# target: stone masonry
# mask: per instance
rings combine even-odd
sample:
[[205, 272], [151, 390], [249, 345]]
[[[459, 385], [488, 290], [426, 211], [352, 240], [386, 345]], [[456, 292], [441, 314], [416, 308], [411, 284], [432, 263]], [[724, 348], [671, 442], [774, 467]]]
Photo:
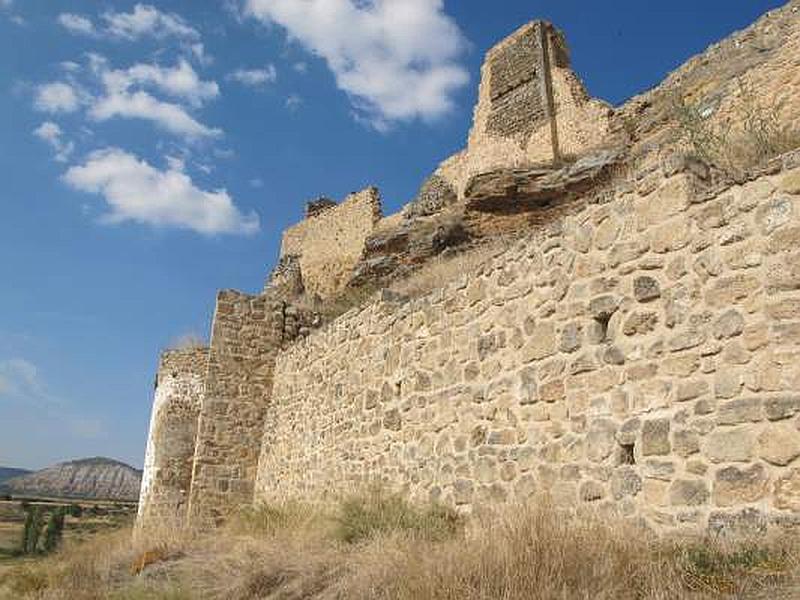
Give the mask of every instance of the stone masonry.
[[190, 348], [165, 352], [161, 358], [156, 381], [155, 394], [139, 504], [138, 524], [156, 528], [163, 527], [172, 528], [181, 525], [187, 507], [192, 479], [192, 467], [194, 458], [197, 424], [204, 392], [204, 385], [208, 356], [208, 348]]
[[223, 291], [218, 295], [209, 353], [204, 396], [198, 425], [188, 512], [190, 521], [200, 525], [217, 523], [232, 508], [250, 502], [260, 449], [260, 439], [272, 385], [274, 359], [284, 340], [285, 304], [266, 296], [251, 296], [233, 291]]
[[526, 499], [536, 491], [549, 491], [560, 504], [589, 504], [608, 511], [638, 516], [656, 529], [715, 529], [731, 522], [758, 529], [800, 520], [800, 247], [800, 167], [710, 195], [692, 173], [666, 176], [652, 193], [620, 190], [611, 203], [590, 205], [509, 249], [483, 268], [426, 297], [405, 302], [392, 298], [357, 309], [278, 356], [256, 487], [256, 500], [271, 502], [289, 498], [320, 499], [379, 482], [418, 501], [434, 500], [469, 511], [480, 504]]
[[[260, 295], [224, 290], [218, 295], [209, 348], [167, 351], [159, 363], [137, 527], [215, 526], [241, 506], [292, 499], [321, 501], [377, 483], [419, 502], [438, 501], [468, 513], [492, 504], [529, 500], [536, 492], [548, 492], [559, 504], [631, 517], [658, 531], [721, 531], [747, 534], [800, 525], [800, 151], [789, 152], [732, 181], [675, 146], [670, 97], [708, 98], [708, 120], [722, 123], [740, 114], [748, 101], [732, 84], [740, 80], [759, 91], [760, 99], [779, 98], [774, 116], [788, 128], [800, 126], [800, 0], [794, 0], [682, 66], [661, 85], [615, 109], [589, 96], [571, 69], [565, 37], [549, 23], [532, 21], [490, 50], [482, 70], [478, 102], [466, 149], [442, 163], [403, 212], [383, 218], [378, 190], [369, 187], [337, 204], [323, 197], [308, 206], [305, 220], [285, 231], [278, 264]], [[479, 267], [442, 282], [441, 288], [413, 300], [385, 290], [368, 299], [370, 288], [485, 238], [509, 240]], [[360, 299], [360, 304], [321, 327], [320, 316], [309, 310], [344, 293]]]

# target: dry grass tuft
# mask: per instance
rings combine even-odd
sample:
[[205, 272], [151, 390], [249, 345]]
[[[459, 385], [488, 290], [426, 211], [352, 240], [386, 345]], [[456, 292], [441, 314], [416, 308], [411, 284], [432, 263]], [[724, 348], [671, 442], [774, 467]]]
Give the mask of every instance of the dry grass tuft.
[[712, 118], [713, 110], [702, 102], [688, 102], [682, 92], [678, 91], [670, 98], [672, 112], [675, 122], [676, 141], [685, 147], [689, 154], [718, 169], [735, 180], [741, 180], [751, 171], [766, 164], [770, 159], [800, 147], [800, 132], [781, 120], [782, 104], [772, 100], [762, 101], [752, 86], [738, 79], [737, 100], [737, 112], [733, 118], [723, 123], [715, 123]]
[[464, 521], [445, 509], [410, 506], [394, 496], [372, 494], [325, 509], [289, 504], [276, 507], [264, 506], [248, 511], [224, 529], [201, 536], [171, 536], [170, 559], [147, 566], [138, 577], [130, 576], [127, 567], [139, 551], [166, 543], [156, 539], [134, 545], [128, 533], [115, 534], [98, 541], [70, 548], [9, 575], [5, 598], [23, 599], [128, 600], [148, 599], [255, 600], [267, 599], [518, 600], [557, 599], [566, 600], [655, 600], [792, 597], [799, 589], [789, 578], [799, 568], [800, 546], [797, 538], [746, 540], [735, 543], [708, 539], [661, 539], [633, 524], [608, 518], [572, 517], [542, 499], [534, 506], [515, 506]]
[[513, 242], [513, 238], [494, 238], [494, 239], [458, 252], [439, 255], [426, 262], [403, 279], [397, 280], [390, 285], [391, 290], [400, 294], [411, 297], [420, 297], [444, 286], [462, 276], [473, 273], [480, 267], [486, 264], [507, 246]]

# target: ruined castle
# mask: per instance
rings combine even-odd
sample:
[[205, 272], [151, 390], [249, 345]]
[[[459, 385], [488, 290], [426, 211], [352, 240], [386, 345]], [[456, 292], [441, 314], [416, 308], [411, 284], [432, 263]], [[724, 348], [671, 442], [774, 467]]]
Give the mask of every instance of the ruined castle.
[[[700, 127], [745, 127], [753, 103], [742, 90], [753, 90], [786, 132], [800, 129], [800, 2], [792, 1], [686, 63], [662, 84], [616, 108], [589, 96], [572, 69], [565, 37], [548, 22], [528, 23], [487, 53], [467, 148], [442, 163], [398, 215], [383, 216], [379, 191], [368, 188], [337, 203], [323, 198], [308, 204], [305, 219], [285, 232], [277, 264], [262, 293], [219, 292], [208, 347], [166, 351], [159, 363], [137, 526], [212, 526], [243, 505], [292, 499], [320, 501], [377, 483], [418, 502], [437, 501], [467, 512], [483, 505], [523, 501], [542, 491], [564, 506], [586, 506], [636, 518], [658, 530], [761, 531], [800, 523], [800, 152], [784, 152], [732, 177], [687, 148], [678, 111], [690, 104], [701, 116]], [[478, 268], [457, 274], [419, 297], [389, 291], [392, 283], [412, 276], [435, 260], [475, 251], [492, 243]], [[360, 297], [336, 317], [319, 308], [338, 299]]]

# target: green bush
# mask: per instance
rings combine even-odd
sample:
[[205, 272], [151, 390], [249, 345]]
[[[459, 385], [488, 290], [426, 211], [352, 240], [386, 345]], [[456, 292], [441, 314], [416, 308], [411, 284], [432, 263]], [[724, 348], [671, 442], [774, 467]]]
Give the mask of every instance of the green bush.
[[54, 551], [59, 546], [63, 536], [65, 513], [64, 507], [59, 507], [50, 514], [47, 526], [45, 530], [43, 544], [42, 548], [44, 552], [49, 553]]
[[342, 503], [336, 519], [336, 537], [348, 543], [357, 543], [379, 535], [400, 532], [416, 538], [434, 541], [440, 541], [453, 536], [461, 529], [462, 520], [454, 510], [438, 505], [414, 506], [399, 496], [374, 493], [366, 496], [351, 497]]
[[41, 506], [29, 506], [26, 512], [26, 518], [23, 530], [23, 536], [21, 542], [21, 552], [24, 554], [33, 554], [37, 552], [41, 531], [44, 521], [44, 514]]

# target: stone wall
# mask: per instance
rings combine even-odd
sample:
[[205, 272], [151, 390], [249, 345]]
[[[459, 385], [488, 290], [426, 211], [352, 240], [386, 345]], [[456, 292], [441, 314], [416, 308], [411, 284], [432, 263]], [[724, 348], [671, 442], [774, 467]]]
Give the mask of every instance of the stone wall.
[[267, 295], [252, 296], [233, 291], [221, 291], [218, 296], [212, 331], [203, 401], [200, 413], [193, 469], [189, 509], [189, 523], [201, 526], [220, 522], [229, 510], [251, 502], [265, 414], [270, 398], [275, 357], [286, 337], [286, 304]]
[[198, 418], [204, 391], [204, 380], [208, 358], [208, 348], [191, 348], [164, 352], [161, 357], [157, 374], [155, 392], [141, 487], [137, 523], [138, 528], [174, 528], [182, 525], [189, 497]]
[[256, 500], [319, 499], [376, 481], [420, 501], [435, 500], [469, 511], [480, 504], [525, 499], [537, 491], [548, 491], [559, 503], [583, 504], [639, 518], [657, 529], [756, 529], [797, 523], [800, 518], [800, 164], [796, 156], [774, 174], [712, 194], [693, 173], [664, 174], [658, 183], [651, 178], [620, 188], [609, 202], [589, 204], [540, 228], [478, 270], [428, 296], [403, 303], [388, 298], [353, 311], [279, 355], [256, 483]]
[[281, 257], [293, 256], [297, 258], [305, 291], [309, 294], [326, 298], [341, 290], [349, 281], [353, 268], [361, 257], [367, 238], [374, 230], [382, 217], [380, 197], [375, 187], [348, 196], [340, 205], [326, 206], [324, 210], [312, 212], [309, 217], [284, 232], [281, 250]]
[[522, 27], [489, 51], [482, 67], [478, 99], [466, 149], [443, 162], [435, 174], [452, 184], [461, 199], [468, 180], [475, 175], [494, 169], [554, 163], [566, 158], [587, 152], [609, 142], [610, 119], [613, 111], [605, 102], [590, 98], [580, 81], [571, 69], [568, 50], [563, 35], [548, 22], [535, 21]]

